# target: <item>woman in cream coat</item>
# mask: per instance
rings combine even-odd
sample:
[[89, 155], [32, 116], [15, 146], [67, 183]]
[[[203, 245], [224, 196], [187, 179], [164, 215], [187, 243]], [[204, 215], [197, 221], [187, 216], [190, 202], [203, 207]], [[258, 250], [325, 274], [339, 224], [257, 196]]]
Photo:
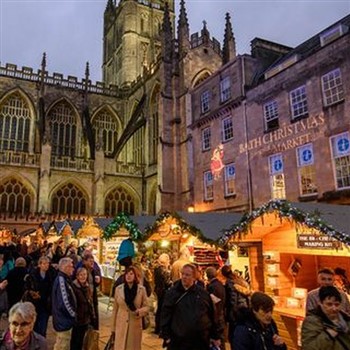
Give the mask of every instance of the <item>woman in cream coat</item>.
[[112, 333], [115, 332], [114, 341], [114, 350], [141, 350], [142, 332], [142, 317], [147, 315], [149, 310], [147, 303], [147, 296], [145, 288], [139, 284], [138, 274], [135, 267], [131, 266], [125, 270], [125, 282], [115, 288], [114, 305], [112, 319]]

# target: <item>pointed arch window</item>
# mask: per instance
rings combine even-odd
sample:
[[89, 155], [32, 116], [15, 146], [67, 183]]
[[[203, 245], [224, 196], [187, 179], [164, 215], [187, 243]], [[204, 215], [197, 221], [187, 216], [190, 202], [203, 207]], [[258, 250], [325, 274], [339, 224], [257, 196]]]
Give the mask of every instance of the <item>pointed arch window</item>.
[[126, 190], [122, 187], [119, 186], [110, 192], [107, 196], [105, 200], [105, 215], [110, 216], [116, 216], [120, 212], [124, 212], [134, 216], [135, 212], [135, 201], [133, 196]]
[[105, 109], [100, 111], [94, 119], [93, 123], [93, 127], [95, 139], [96, 144], [103, 142], [103, 148], [106, 155], [109, 155], [113, 153], [117, 141], [118, 135], [118, 128], [116, 119]]
[[150, 104], [150, 115], [151, 115], [149, 127], [149, 164], [151, 165], [157, 163], [158, 155], [158, 149], [159, 127], [159, 119], [158, 110], [160, 91], [159, 93], [159, 87], [153, 92]]
[[51, 136], [52, 154], [58, 156], [64, 156], [75, 157], [76, 153], [77, 126], [76, 125], [77, 120], [74, 112], [70, 105], [66, 102], [62, 101], [55, 106], [49, 113], [49, 120], [51, 132]]
[[23, 185], [23, 183], [16, 179], [10, 179], [0, 184], [0, 211], [3, 212], [16, 213], [24, 215], [31, 212], [31, 205], [33, 197], [31, 192]]
[[52, 213], [57, 214], [86, 214], [87, 210], [87, 200], [83, 192], [77, 187], [73, 183], [69, 183], [59, 189], [53, 194], [52, 199]]
[[30, 125], [30, 121], [31, 119], [29, 106], [19, 93], [14, 93], [7, 97], [0, 107], [0, 150], [10, 150], [18, 152], [29, 152]]

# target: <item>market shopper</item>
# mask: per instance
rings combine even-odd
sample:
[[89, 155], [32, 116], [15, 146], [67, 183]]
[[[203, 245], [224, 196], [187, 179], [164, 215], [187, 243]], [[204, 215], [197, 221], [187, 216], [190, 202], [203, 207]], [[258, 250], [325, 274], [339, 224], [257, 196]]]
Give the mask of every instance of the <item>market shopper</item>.
[[65, 257], [67, 258], [61, 258], [58, 265], [59, 271], [57, 276], [54, 282], [52, 294], [52, 306], [53, 326], [56, 332], [56, 341], [54, 346], [54, 350], [70, 350], [70, 342], [73, 325], [75, 324], [76, 314], [76, 299], [73, 288], [71, 278], [73, 271], [73, 264], [72, 259]]
[[343, 350], [350, 349], [350, 316], [342, 311], [341, 310], [341, 305], [342, 299], [340, 291], [335, 286], [324, 286], [319, 288], [319, 298], [320, 302], [317, 308], [311, 311], [302, 324], [302, 350]]
[[[214, 309], [216, 318], [220, 325], [222, 329], [225, 329], [225, 314], [224, 314], [226, 302], [226, 293], [225, 288], [221, 281], [218, 280], [217, 275], [217, 271], [215, 267], [212, 266], [207, 268], [205, 272], [207, 277], [208, 281], [206, 288], [212, 299], [214, 304]], [[225, 350], [225, 337], [223, 332], [220, 340], [221, 342], [220, 349]]]
[[163, 303], [165, 294], [167, 289], [171, 286], [170, 271], [169, 266], [170, 268], [170, 258], [168, 254], [164, 253], [158, 257], [157, 263], [158, 261], [158, 266], [155, 267], [154, 272], [154, 291], [156, 295], [157, 299], [157, 308], [155, 318], [155, 333], [159, 335], [160, 329], [160, 322], [161, 310]]
[[251, 297], [251, 307], [243, 312], [237, 322], [235, 327], [231, 347], [235, 350], [286, 350], [287, 348], [282, 339], [279, 335], [277, 327], [272, 317], [274, 302], [272, 298], [266, 294], [261, 292], [255, 292]]
[[190, 252], [188, 248], [187, 247], [183, 247], [180, 251], [180, 257], [175, 261], [173, 263], [171, 267], [171, 279], [173, 283], [181, 278], [181, 273], [182, 267], [186, 264], [190, 263]]
[[8, 307], [11, 308], [15, 304], [20, 301], [24, 293], [24, 287], [25, 283], [24, 279], [27, 274], [26, 261], [23, 257], [18, 257], [15, 262], [15, 267], [11, 270], [9, 272], [6, 279], [8, 283], [7, 285], [8, 303]]
[[57, 271], [50, 264], [50, 259], [46, 256], [39, 257], [38, 267], [25, 277], [25, 292], [23, 298], [25, 301], [29, 301], [33, 303], [36, 309], [37, 315], [36, 321], [34, 327], [34, 331], [46, 337], [48, 322], [50, 316], [52, 312], [52, 287], [57, 274]]
[[88, 277], [88, 270], [84, 267], [82, 267], [77, 270], [76, 274], [76, 278], [73, 282], [73, 288], [76, 298], [77, 303], [77, 307], [76, 311], [77, 315], [75, 323], [72, 330], [71, 343], [71, 349], [78, 350], [82, 350], [84, 338], [85, 334], [88, 329], [89, 325], [93, 324], [94, 319], [96, 314], [96, 310], [94, 309], [92, 292], [89, 286]]
[[191, 264], [186, 264], [182, 267], [181, 274], [181, 279], [175, 282], [173, 286], [166, 293], [161, 313], [161, 331], [160, 335], [164, 340], [164, 345], [170, 350], [209, 350], [211, 341], [216, 346], [220, 346], [220, 341], [223, 331], [215, 318], [214, 306], [209, 293], [201, 287], [195, 284], [196, 272], [196, 267]]
[[228, 324], [228, 338], [232, 348], [235, 327], [242, 311], [243, 311], [249, 307], [250, 301], [251, 290], [249, 284], [240, 276], [232, 271], [230, 266], [225, 265], [221, 269], [222, 275], [226, 278], [225, 287], [226, 298], [225, 313], [225, 317]]
[[9, 312], [9, 329], [5, 333], [0, 345], [0, 350], [40, 350], [48, 350], [46, 338], [34, 332], [33, 329], [35, 323], [36, 315], [35, 309], [32, 303], [28, 302], [19, 302], [12, 306]]
[[145, 317], [148, 313], [149, 309], [147, 305], [147, 297], [145, 288], [139, 282], [137, 270], [132, 266], [126, 268], [124, 282], [115, 288], [114, 303], [112, 318], [112, 333], [115, 339], [114, 346], [114, 350], [141, 350], [142, 332], [142, 317]]
[[[306, 312], [307, 314], [312, 310], [317, 308], [320, 302], [319, 295], [319, 291], [320, 287], [324, 287], [325, 286], [334, 286], [334, 279], [335, 275], [333, 269], [329, 268], [323, 268], [318, 271], [318, 280], [319, 288], [312, 290], [308, 293], [306, 303]], [[350, 303], [346, 293], [340, 290], [341, 298], [341, 310], [350, 315]]]

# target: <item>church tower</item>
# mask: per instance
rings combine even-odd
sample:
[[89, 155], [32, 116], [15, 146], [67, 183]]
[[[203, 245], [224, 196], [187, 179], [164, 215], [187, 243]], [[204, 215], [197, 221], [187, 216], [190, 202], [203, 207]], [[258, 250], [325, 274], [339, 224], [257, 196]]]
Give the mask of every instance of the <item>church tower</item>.
[[112, 84], [122, 87], [127, 87], [140, 76], [142, 76], [144, 71], [149, 68], [152, 63], [156, 62], [161, 51], [161, 34], [165, 3], [168, 4], [171, 20], [173, 23], [175, 17], [174, 10], [174, 0], [120, 0], [118, 5], [114, 0], [108, 0], [104, 15], [103, 54], [103, 81], [107, 84]]

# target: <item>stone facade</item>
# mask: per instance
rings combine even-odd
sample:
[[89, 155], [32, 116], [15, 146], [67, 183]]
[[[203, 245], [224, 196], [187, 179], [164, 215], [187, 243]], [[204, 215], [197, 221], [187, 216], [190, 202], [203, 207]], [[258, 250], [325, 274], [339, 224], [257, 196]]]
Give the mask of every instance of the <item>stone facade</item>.
[[[252, 55], [238, 56], [192, 90], [193, 120], [191, 130], [196, 157], [194, 163], [194, 172], [196, 179], [202, 179], [195, 184], [194, 198], [195, 210], [231, 210], [246, 209], [261, 205], [271, 199], [287, 199], [291, 201], [324, 201], [344, 204], [350, 202], [349, 188], [350, 184], [349, 112], [350, 37], [348, 30], [350, 22], [349, 15], [294, 49], [281, 46], [258, 39], [252, 41]], [[210, 199], [206, 198], [206, 187], [205, 172], [211, 171], [216, 147], [222, 143], [222, 169], [218, 176], [209, 181]], [[230, 80], [230, 97], [224, 102], [220, 101], [220, 84], [226, 77]], [[228, 117], [232, 122], [232, 134], [228, 142], [223, 139], [224, 127], [222, 121]], [[209, 109], [204, 114], [201, 110], [201, 97], [205, 91], [209, 91]], [[210, 128], [210, 146], [203, 150], [203, 132]], [[228, 196], [225, 192], [225, 181], [230, 178], [235, 189]], [[273, 58], [274, 54], [282, 56], [271, 65], [266, 64], [268, 56]], [[225, 172], [228, 164], [233, 164], [231, 175]], [[328, 102], [325, 102], [325, 94], [328, 94]], [[335, 36], [330, 39], [330, 33]]]

